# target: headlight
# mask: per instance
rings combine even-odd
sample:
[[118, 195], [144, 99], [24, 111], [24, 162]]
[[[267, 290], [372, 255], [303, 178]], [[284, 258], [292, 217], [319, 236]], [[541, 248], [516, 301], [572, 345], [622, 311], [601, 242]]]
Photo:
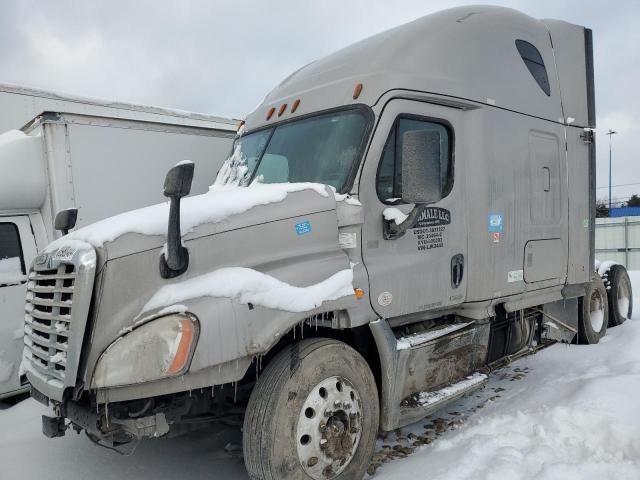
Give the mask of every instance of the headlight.
[[92, 381], [92, 388], [101, 388], [122, 386], [152, 381], [183, 374], [188, 370], [199, 332], [199, 325], [194, 316], [183, 314], [173, 314], [153, 320], [138, 327], [114, 342], [106, 349], [97, 362]]

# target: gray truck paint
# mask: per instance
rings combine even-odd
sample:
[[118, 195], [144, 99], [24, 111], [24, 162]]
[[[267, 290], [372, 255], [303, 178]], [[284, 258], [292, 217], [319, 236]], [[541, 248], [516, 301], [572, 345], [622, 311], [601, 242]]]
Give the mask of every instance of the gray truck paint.
[[[589, 262], [591, 173], [588, 168], [589, 147], [580, 136], [591, 123], [588, 105], [587, 30], [560, 21], [539, 21], [507, 8], [478, 6], [456, 8], [428, 16], [363, 41], [300, 69], [277, 86], [246, 120], [246, 132], [329, 109], [362, 106], [370, 108], [376, 120], [350, 191], [363, 205], [351, 205], [309, 192], [290, 194], [285, 201], [253, 209], [219, 223], [202, 225], [183, 238], [191, 254], [190, 269], [181, 277], [164, 281], [158, 274], [157, 261], [164, 238], [127, 234], [97, 249], [98, 266], [93, 305], [78, 378], [69, 380], [91, 391], [92, 370], [102, 352], [137, 320], [141, 307], [160, 287], [224, 266], [247, 266], [298, 286], [309, 285], [353, 264], [354, 286], [366, 290], [365, 298], [328, 302], [316, 310], [299, 314], [244, 305], [232, 299], [203, 297], [189, 302], [189, 310], [200, 319], [203, 331], [189, 372], [178, 378], [94, 392], [100, 402], [138, 399], [241, 380], [254, 357], [267, 353], [272, 345], [300, 322], [322, 312], [338, 312], [326, 326], [346, 329], [368, 324], [376, 341], [381, 367], [382, 428], [388, 430], [416, 419], [421, 412], [400, 410], [400, 402], [411, 392], [436, 388], [477, 368], [486, 354], [490, 322], [495, 318], [497, 304], [508, 313], [584, 294], [583, 285], [591, 280], [592, 267]], [[408, 114], [447, 123], [453, 133], [454, 183], [449, 195], [429, 207], [438, 220], [439, 246], [421, 251], [416, 227], [397, 240], [384, 240], [382, 213], [387, 206], [377, 197], [374, 183], [384, 144], [397, 117]], [[429, 344], [398, 352], [394, 328], [440, 318], [453, 314], [477, 321], [474, 327]], [[514, 44], [520, 38], [537, 46], [546, 66], [551, 93], [547, 97], [527, 69]], [[455, 288], [450, 280], [451, 258], [464, 254], [465, 270], [462, 283]], [[292, 231], [297, 221], [310, 218], [316, 227], [303, 243]], [[341, 249], [339, 233], [356, 233], [357, 248]], [[442, 369], [418, 369], [443, 349]], [[301, 100], [294, 114], [289, 107], [274, 116], [267, 112]], [[62, 399], [62, 390], [47, 389], [50, 398]], [[362, 93], [354, 99], [354, 86], [363, 84]], [[500, 231], [493, 230], [495, 216], [499, 216]], [[582, 58], [559, 65], [557, 59]], [[33, 378], [36, 390], [48, 388]], [[463, 356], [447, 355], [463, 347]], [[399, 205], [406, 214], [414, 205]], [[455, 365], [454, 358], [467, 363]]]

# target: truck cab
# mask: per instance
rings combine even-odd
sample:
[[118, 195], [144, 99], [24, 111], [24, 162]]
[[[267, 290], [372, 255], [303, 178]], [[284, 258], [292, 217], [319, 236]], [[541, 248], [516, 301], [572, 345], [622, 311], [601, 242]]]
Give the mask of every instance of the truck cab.
[[85, 431], [99, 444], [125, 450], [142, 438], [182, 433], [204, 422], [243, 420], [245, 463], [252, 479], [361, 478], [372, 454], [378, 429], [389, 431], [422, 418], [450, 401], [481, 387], [492, 364], [527, 353], [551, 338], [550, 317], [564, 326], [566, 339], [595, 344], [607, 329], [607, 292], [593, 271], [594, 171], [593, 127], [595, 123], [590, 29], [554, 20], [537, 20], [510, 9], [483, 6], [449, 9], [369, 38], [301, 68], [275, 88], [241, 126], [231, 154], [206, 195], [188, 196], [194, 165], [182, 161], [167, 174], [164, 192], [171, 202], [123, 214], [75, 231], [48, 246], [31, 266], [25, 330], [28, 376], [37, 398], [53, 407], [54, 415], [43, 422], [46, 435], [59, 436], [69, 427]]

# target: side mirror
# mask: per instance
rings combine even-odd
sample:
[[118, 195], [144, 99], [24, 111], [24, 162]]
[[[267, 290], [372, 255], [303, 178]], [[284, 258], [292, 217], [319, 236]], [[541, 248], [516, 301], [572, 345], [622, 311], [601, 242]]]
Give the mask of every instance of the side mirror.
[[192, 183], [194, 171], [194, 162], [186, 160], [177, 164], [168, 171], [164, 183], [164, 196], [171, 198], [180, 198], [189, 195]]
[[180, 275], [187, 270], [189, 262], [189, 257], [188, 250], [182, 245], [180, 225], [180, 199], [190, 193], [194, 171], [194, 163], [190, 161], [184, 161], [179, 163], [168, 171], [165, 179], [164, 188], [164, 195], [170, 199], [170, 207], [166, 248], [160, 258], [160, 273], [163, 278], [172, 278]]
[[75, 227], [77, 219], [77, 215], [78, 211], [76, 208], [71, 208], [62, 210], [57, 213], [54, 222], [54, 229], [61, 231], [65, 236], [68, 232], [68, 231]]
[[405, 131], [402, 140], [402, 154], [401, 158], [402, 180], [402, 200], [407, 203], [420, 204], [432, 203], [441, 199], [441, 176], [440, 153], [440, 133], [426, 130]]
[[399, 225], [395, 220], [384, 220], [384, 230], [383, 235], [386, 240], [392, 240], [402, 237], [408, 229], [413, 227], [428, 204], [439, 201], [442, 197], [441, 186], [440, 133], [424, 130], [414, 130], [405, 132], [402, 137], [401, 165], [402, 177], [402, 202], [415, 204], [414, 208]]

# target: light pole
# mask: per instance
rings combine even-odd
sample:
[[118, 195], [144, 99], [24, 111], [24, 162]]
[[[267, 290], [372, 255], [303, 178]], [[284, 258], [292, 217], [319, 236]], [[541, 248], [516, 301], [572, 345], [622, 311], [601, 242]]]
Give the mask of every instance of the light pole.
[[611, 214], [611, 206], [612, 192], [611, 194], [612, 186], [612, 154], [611, 139], [612, 135], [619, 133], [611, 129], [609, 129], [607, 133], [605, 134], [609, 136], [609, 199], [608, 203], [609, 215]]

